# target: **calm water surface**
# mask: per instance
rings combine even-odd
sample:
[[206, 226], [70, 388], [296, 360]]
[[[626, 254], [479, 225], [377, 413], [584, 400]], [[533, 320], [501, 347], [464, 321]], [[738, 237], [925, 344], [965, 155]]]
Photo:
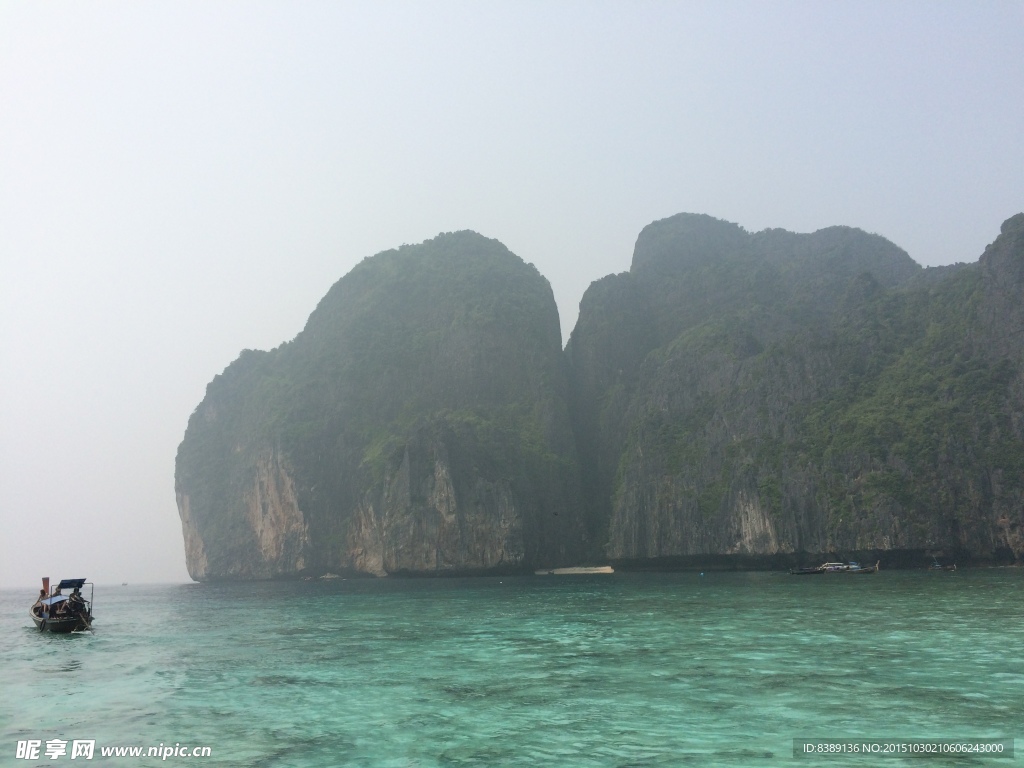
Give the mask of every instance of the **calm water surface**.
[[[537, 766], [622, 768], [643, 766], [874, 765], [878, 758], [794, 759], [793, 738], [1018, 738], [1016, 760], [883, 759], [883, 766], [1014, 765], [1024, 760], [1024, 570], [996, 569], [944, 573], [883, 571], [875, 576], [792, 577], [772, 572], [408, 580], [359, 580], [219, 585], [97, 586], [95, 633], [58, 637], [36, 632], [27, 614], [36, 590], [0, 592], [2, 702], [0, 706], [0, 765], [79, 765], [68, 759], [14, 760], [18, 739], [96, 739], [98, 765], [100, 745], [208, 744], [212, 758], [165, 762], [231, 766]], [[160, 759], [121, 759], [106, 764], [159, 764]]]

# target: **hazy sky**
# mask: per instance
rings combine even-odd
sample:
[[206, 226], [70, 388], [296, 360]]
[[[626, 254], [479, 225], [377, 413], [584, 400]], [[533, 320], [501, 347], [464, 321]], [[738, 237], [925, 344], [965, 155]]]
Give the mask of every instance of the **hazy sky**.
[[976, 260], [1005, 218], [1024, 209], [1024, 2], [488, 2], [0, 2], [0, 588], [35, 584], [39, 576], [88, 578], [100, 583], [187, 580], [173, 481], [175, 451], [207, 383], [245, 348], [269, 349], [295, 336], [328, 287], [368, 254], [466, 228], [500, 240], [551, 280], [567, 339], [585, 288], [598, 277], [628, 269], [636, 236], [648, 222], [683, 211], [708, 213], [754, 230], [775, 226], [802, 232], [841, 223], [889, 237], [924, 265]]

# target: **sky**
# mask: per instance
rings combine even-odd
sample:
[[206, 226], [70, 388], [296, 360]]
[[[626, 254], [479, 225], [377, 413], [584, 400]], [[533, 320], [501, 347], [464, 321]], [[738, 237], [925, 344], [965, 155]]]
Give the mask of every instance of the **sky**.
[[839, 223], [882, 234], [926, 266], [976, 260], [1007, 218], [1024, 208], [1024, 2], [818, 2], [529, 2], [207, 2], [28, 2], [0, 0], [0, 588], [33, 587], [40, 577], [87, 577], [100, 584], [188, 581], [174, 490], [174, 455], [208, 382], [246, 348], [270, 349], [294, 337], [327, 289], [366, 256], [447, 231], [471, 229], [499, 240], [549, 278], [567, 340], [583, 293], [594, 279], [628, 269], [636, 236], [647, 223], [681, 212], [706, 213], [755, 231], [778, 227], [805, 233]]

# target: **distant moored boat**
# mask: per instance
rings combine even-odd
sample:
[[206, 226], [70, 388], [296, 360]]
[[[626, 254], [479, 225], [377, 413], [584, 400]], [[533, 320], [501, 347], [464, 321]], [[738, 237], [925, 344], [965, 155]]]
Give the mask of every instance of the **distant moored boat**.
[[598, 574], [610, 574], [614, 572], [613, 567], [607, 566], [585, 567], [567, 567], [551, 569], [542, 569], [534, 571], [536, 575], [575, 575]]
[[789, 574], [796, 575], [811, 575], [835, 573], [850, 574], [872, 574], [880, 570], [880, 560], [873, 566], [862, 566], [858, 563], [854, 562], [843, 563], [835, 562], [828, 562], [816, 567], [791, 569]]

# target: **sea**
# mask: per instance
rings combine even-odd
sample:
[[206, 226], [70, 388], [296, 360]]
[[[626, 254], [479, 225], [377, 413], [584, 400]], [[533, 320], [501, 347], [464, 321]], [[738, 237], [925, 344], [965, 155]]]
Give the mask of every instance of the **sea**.
[[0, 592], [0, 765], [171, 765], [406, 768], [493, 766], [624, 768], [675, 766], [1010, 766], [1024, 759], [1024, 568], [881, 572], [874, 575], [793, 576], [774, 572], [707, 572], [411, 579], [349, 579], [218, 584], [96, 585], [94, 631], [62, 636], [38, 632], [27, 614], [37, 589]]

